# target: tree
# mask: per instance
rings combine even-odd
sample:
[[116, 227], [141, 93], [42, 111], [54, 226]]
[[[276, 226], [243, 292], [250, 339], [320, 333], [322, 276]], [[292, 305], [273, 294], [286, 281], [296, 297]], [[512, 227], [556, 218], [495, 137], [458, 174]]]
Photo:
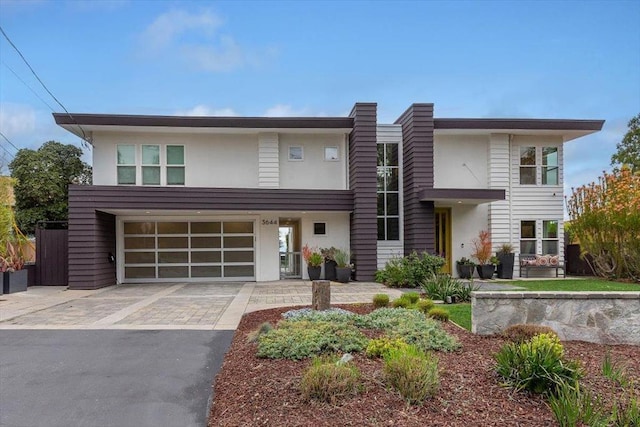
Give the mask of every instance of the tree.
[[35, 226], [38, 221], [68, 220], [68, 187], [70, 183], [79, 184], [91, 184], [92, 168], [81, 160], [82, 150], [72, 145], [65, 145], [55, 141], [47, 141], [38, 150], [24, 149], [19, 150], [9, 167], [12, 177], [16, 179], [15, 190], [15, 200], [16, 218], [18, 225], [23, 232], [30, 234], [35, 233]]
[[632, 172], [636, 172], [640, 171], [640, 113], [628, 122], [628, 131], [621, 142], [616, 145], [617, 152], [611, 157], [611, 166], [618, 166], [627, 165], [631, 168]]

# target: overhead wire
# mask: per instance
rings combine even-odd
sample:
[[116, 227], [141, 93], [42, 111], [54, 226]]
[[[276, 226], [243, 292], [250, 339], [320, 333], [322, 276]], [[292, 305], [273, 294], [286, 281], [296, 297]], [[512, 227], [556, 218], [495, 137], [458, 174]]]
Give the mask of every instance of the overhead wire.
[[82, 133], [82, 140], [90, 144], [90, 139], [82, 127], [73, 117], [62, 103], [57, 99], [40, 78], [33, 68], [21, 52], [8, 36], [1, 25], [0, 27], [0, 31], [4, 37], [13, 48], [15, 50], [32, 73], [45, 90], [67, 114], [72, 120]]
[[0, 136], [1, 136], [17, 151], [21, 150], [14, 144], [0, 131]]
[[51, 105], [44, 100], [38, 93], [19, 76], [10, 66], [3, 61], [1, 61], [4, 66], [25, 86], [41, 101], [53, 112], [55, 112], [55, 111]]

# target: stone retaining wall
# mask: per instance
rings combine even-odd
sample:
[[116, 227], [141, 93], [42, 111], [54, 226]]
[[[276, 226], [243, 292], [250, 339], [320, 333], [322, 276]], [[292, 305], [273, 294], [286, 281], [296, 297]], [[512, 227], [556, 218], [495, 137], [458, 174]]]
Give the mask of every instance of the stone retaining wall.
[[507, 326], [526, 323], [545, 325], [554, 329], [562, 340], [578, 340], [606, 344], [629, 344], [640, 345], [640, 292], [479, 292], [472, 293], [472, 332], [481, 335], [489, 335], [502, 332]]

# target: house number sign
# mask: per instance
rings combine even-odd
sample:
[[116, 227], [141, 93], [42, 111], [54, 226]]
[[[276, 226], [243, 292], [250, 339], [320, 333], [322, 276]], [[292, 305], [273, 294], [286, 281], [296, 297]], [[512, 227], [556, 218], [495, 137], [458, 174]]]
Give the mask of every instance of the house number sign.
[[262, 221], [262, 225], [278, 225], [278, 220], [274, 219], [263, 219]]

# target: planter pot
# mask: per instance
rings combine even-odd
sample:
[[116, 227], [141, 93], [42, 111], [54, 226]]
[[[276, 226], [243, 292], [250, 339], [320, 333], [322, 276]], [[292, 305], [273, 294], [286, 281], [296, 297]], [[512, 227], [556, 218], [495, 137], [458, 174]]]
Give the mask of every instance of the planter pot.
[[496, 255], [500, 262], [497, 266], [497, 277], [501, 279], [513, 279], [513, 274], [515, 255], [514, 253], [497, 253]]
[[492, 279], [495, 270], [495, 266], [492, 264], [487, 264], [483, 265], [479, 265], [477, 266], [477, 270], [478, 274], [481, 279]]
[[350, 281], [351, 273], [351, 267], [336, 267], [336, 271], [337, 281], [343, 283], [347, 283]]
[[28, 282], [28, 270], [20, 270], [15, 272], [6, 272], [2, 274], [3, 278], [3, 293], [8, 294], [17, 292], [26, 291]]
[[313, 281], [314, 280], [318, 280], [320, 279], [322, 267], [320, 266], [316, 267], [308, 266], [308, 271], [309, 279]]
[[336, 269], [337, 263], [333, 260], [326, 260], [324, 264], [324, 270], [325, 280], [335, 281], [336, 279]]
[[474, 266], [475, 265], [467, 264], [457, 264], [457, 270], [458, 274], [461, 279], [469, 279], [473, 276]]

